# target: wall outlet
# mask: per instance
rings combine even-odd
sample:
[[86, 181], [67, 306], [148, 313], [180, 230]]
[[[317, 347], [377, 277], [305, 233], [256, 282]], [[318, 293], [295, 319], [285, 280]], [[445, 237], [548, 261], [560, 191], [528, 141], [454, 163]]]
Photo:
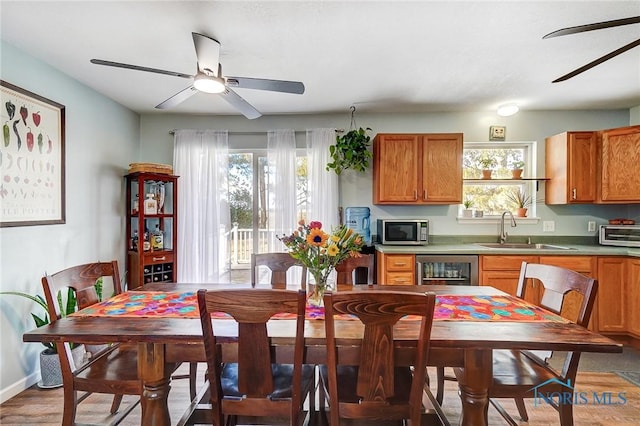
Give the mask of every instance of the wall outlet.
[[554, 232], [555, 230], [555, 222], [553, 221], [543, 221], [543, 232]]
[[588, 221], [588, 232], [595, 232], [596, 230], [596, 222], [594, 221]]

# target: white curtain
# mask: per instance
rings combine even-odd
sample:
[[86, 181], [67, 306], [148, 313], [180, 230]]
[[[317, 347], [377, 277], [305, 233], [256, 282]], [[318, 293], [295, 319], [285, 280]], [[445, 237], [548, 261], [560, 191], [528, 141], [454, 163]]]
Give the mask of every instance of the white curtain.
[[[329, 232], [340, 223], [339, 216], [339, 180], [335, 172], [326, 170], [326, 165], [330, 162], [329, 153], [329, 146], [335, 144], [336, 137], [335, 128], [320, 128], [306, 130], [306, 142], [308, 162], [308, 186], [309, 190], [308, 197], [309, 202], [308, 219], [320, 221], [325, 231]], [[337, 278], [335, 271], [328, 276], [328, 281], [332, 286]]]
[[178, 183], [178, 221], [177, 256], [178, 282], [201, 283], [211, 283], [227, 281], [225, 267], [227, 256], [226, 250], [226, 234], [230, 228], [230, 222], [227, 192], [228, 132], [209, 130], [202, 131], [190, 130], [176, 130], [174, 141], [174, 173], [179, 176]]
[[319, 220], [327, 232], [331, 231], [332, 227], [339, 225], [339, 180], [335, 172], [326, 170], [326, 165], [330, 162], [329, 151], [329, 146], [335, 144], [336, 138], [335, 128], [307, 129], [306, 139], [308, 163], [309, 195], [309, 209], [308, 216], [309, 220]]
[[270, 184], [268, 206], [272, 212], [268, 216], [268, 229], [273, 230], [275, 234], [269, 233], [268, 252], [284, 252], [286, 247], [275, 237], [285, 234], [290, 234], [297, 226], [296, 177], [296, 151], [295, 132], [291, 129], [269, 130], [267, 145], [268, 149], [267, 158], [269, 170], [269, 175], [273, 180]]

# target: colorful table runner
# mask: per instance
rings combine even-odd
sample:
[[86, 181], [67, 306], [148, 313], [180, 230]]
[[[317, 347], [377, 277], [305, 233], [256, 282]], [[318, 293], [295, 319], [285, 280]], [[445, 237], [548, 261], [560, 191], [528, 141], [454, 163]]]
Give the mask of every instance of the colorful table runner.
[[[544, 309], [530, 304], [513, 296], [475, 296], [453, 295], [439, 295], [436, 299], [436, 305], [434, 315], [434, 320], [497, 321], [530, 321], [569, 322], [563, 318]], [[75, 316], [133, 317], [199, 318], [199, 311], [197, 305], [197, 296], [195, 292], [132, 291], [123, 293], [73, 314]], [[306, 306], [306, 319], [324, 319], [324, 308]], [[283, 314], [273, 317], [277, 319], [291, 319], [296, 317], [290, 314]], [[224, 313], [215, 313], [214, 318], [231, 318]], [[418, 319], [408, 316], [402, 319]], [[348, 319], [348, 315], [340, 318]]]

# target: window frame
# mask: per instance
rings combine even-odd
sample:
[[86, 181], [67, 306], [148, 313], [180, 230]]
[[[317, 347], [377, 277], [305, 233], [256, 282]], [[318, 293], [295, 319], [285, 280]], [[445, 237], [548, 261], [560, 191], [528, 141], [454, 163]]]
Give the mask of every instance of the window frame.
[[[473, 141], [471, 142], [465, 142], [463, 148], [463, 158], [466, 150], [471, 149], [523, 149], [523, 160], [526, 164], [526, 176], [521, 179], [514, 180], [510, 178], [496, 178], [484, 180], [480, 178], [463, 178], [463, 201], [465, 198], [465, 186], [487, 186], [491, 185], [502, 186], [514, 186], [515, 181], [530, 194], [532, 194], [534, 200], [529, 210], [529, 214], [526, 218], [516, 217], [516, 220], [520, 221], [537, 223], [539, 219], [537, 216], [537, 204], [541, 199], [538, 195], [538, 183], [535, 178], [537, 174], [537, 141], [511, 141], [507, 142], [501, 141], [492, 142], [488, 141], [480, 142]], [[474, 217], [470, 218], [462, 216], [462, 211], [465, 207], [460, 203], [456, 216], [459, 223], [483, 223], [492, 222], [500, 220], [501, 214], [485, 214], [481, 217]], [[464, 170], [464, 162], [462, 166]]]

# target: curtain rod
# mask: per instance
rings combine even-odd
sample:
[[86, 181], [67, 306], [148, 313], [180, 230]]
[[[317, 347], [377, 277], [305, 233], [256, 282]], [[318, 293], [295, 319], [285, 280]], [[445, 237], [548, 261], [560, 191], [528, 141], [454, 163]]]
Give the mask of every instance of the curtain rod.
[[[267, 134], [267, 131], [229, 131], [228, 134], [233, 135], [260, 135]], [[294, 133], [302, 133], [308, 131], [306, 130], [294, 130]], [[169, 131], [169, 134], [174, 135], [177, 129], [173, 129]], [[341, 133], [345, 131], [344, 129], [336, 129], [335, 132], [337, 133]]]

